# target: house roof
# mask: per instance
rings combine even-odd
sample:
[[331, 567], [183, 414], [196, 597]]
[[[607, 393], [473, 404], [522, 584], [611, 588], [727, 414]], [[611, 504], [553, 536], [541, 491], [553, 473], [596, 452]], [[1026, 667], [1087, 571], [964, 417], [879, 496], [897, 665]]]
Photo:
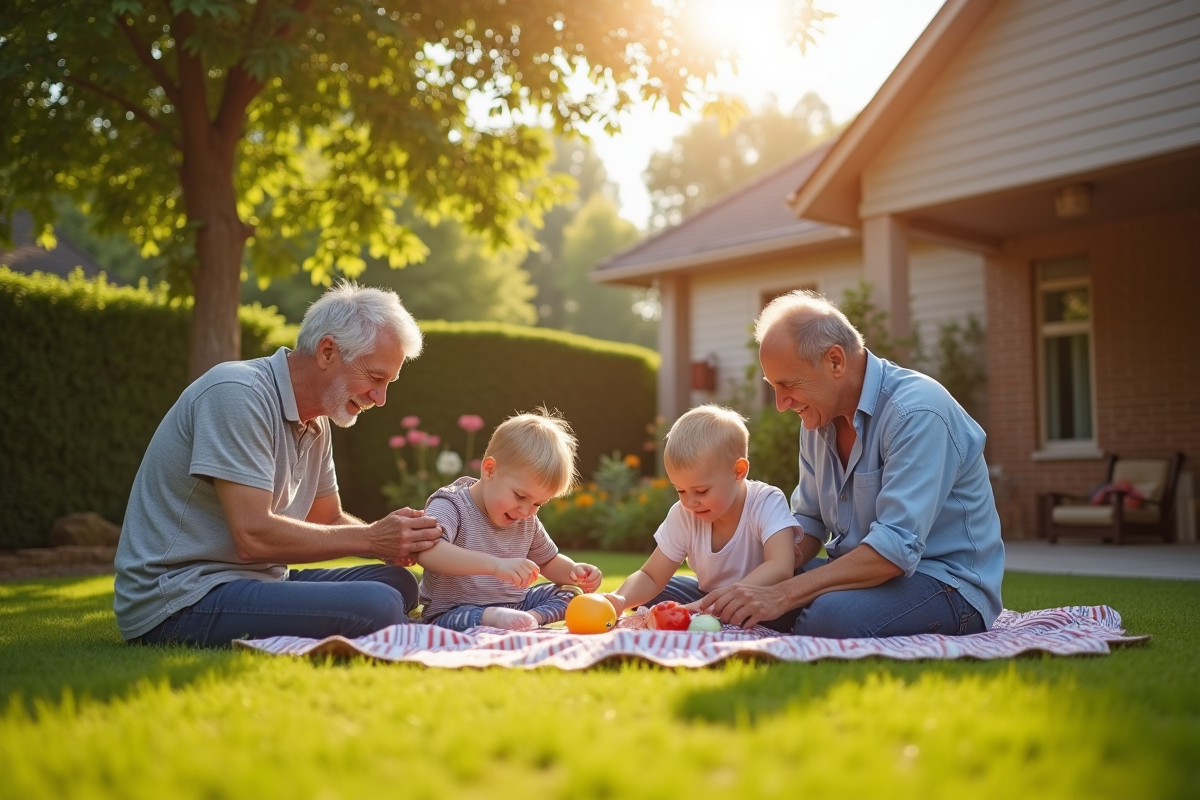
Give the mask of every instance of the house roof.
[[770, 252], [796, 249], [845, 238], [850, 233], [843, 228], [797, 218], [787, 205], [789, 192], [808, 178], [829, 149], [828, 144], [809, 151], [719, 198], [681, 223], [646, 238], [629, 248], [598, 263], [589, 276], [597, 282], [622, 282], [647, 284], [654, 275], [711, 265]]
[[[61, 234], [57, 234], [57, 246], [52, 250], [47, 250], [36, 243], [31, 215], [25, 211], [18, 211], [13, 215], [12, 226], [13, 247], [8, 250], [0, 250], [0, 263], [7, 266], [14, 271], [29, 274], [37, 271], [66, 277], [77, 267], [81, 267], [88, 278], [94, 278], [102, 269], [91, 257]], [[109, 283], [121, 283], [118, 279], [109, 278]]]
[[860, 224], [859, 212], [862, 170], [938, 76], [998, 0], [947, 0], [871, 100], [834, 144], [826, 156], [809, 175], [793, 186], [794, 191], [788, 199], [796, 217], [857, 228]]

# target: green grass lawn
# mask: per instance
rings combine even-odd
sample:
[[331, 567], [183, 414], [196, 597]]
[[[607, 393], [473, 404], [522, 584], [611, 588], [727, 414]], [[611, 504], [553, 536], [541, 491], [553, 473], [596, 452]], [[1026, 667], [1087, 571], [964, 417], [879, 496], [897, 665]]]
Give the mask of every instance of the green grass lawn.
[[[704, 670], [670, 670], [636, 664], [603, 667], [582, 673], [443, 670], [360, 661], [319, 663], [241, 652], [129, 647], [121, 643], [111, 611], [112, 577], [69, 578], [0, 584], [0, 795], [6, 798], [370, 798], [559, 798], [782, 797], [1117, 798], [1200, 797], [1200, 583], [1010, 574], [1004, 585], [1005, 607], [1022, 610], [1073, 604], [1109, 604], [1121, 612], [1131, 632], [1154, 634], [1151, 643], [1119, 649], [1107, 657], [1052, 658], [1038, 655], [1000, 662], [831, 662], [814, 664], [732, 663]], [[642, 556], [574, 554], [602, 566], [610, 589], [641, 563]]]

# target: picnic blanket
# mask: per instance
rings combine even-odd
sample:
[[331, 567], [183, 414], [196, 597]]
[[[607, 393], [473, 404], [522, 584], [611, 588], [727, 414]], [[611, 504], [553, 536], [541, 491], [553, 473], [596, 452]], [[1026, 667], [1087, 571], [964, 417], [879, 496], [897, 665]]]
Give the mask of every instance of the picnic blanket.
[[1119, 613], [1107, 606], [1075, 606], [1019, 613], [1004, 610], [989, 632], [957, 637], [934, 634], [872, 639], [836, 639], [783, 635], [762, 627], [745, 630], [731, 626], [713, 633], [646, 630], [644, 616], [623, 618], [615, 631], [593, 635], [571, 634], [563, 629], [543, 628], [519, 633], [480, 626], [463, 633], [424, 624], [395, 625], [356, 639], [335, 636], [320, 640], [288, 636], [235, 641], [233, 645], [271, 654], [312, 657], [361, 655], [388, 662], [415, 662], [430, 667], [451, 668], [495, 666], [526, 669], [546, 667], [578, 671], [608, 660], [638, 659], [669, 667], [702, 667], [733, 657], [805, 662], [826, 659], [858, 659], [875, 656], [900, 660], [973, 658], [998, 660], [1037, 650], [1056, 655], [1108, 655], [1111, 645], [1145, 641], [1151, 637], [1126, 635]]

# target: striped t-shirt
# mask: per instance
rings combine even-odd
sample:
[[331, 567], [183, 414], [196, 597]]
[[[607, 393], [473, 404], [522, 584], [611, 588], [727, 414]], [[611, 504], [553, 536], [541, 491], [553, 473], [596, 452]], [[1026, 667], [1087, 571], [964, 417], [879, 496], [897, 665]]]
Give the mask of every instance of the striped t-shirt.
[[[442, 539], [463, 549], [482, 552], [501, 558], [527, 558], [542, 567], [558, 555], [558, 550], [536, 515], [504, 527], [495, 526], [471, 498], [469, 488], [478, 481], [472, 477], [461, 477], [452, 484], [436, 491], [426, 503], [426, 513], [436, 518], [443, 529]], [[462, 605], [485, 605], [517, 603], [523, 599], [526, 590], [515, 587], [490, 575], [452, 576], [425, 570], [420, 586], [420, 599], [423, 606], [422, 621], [428, 621], [453, 608]]]

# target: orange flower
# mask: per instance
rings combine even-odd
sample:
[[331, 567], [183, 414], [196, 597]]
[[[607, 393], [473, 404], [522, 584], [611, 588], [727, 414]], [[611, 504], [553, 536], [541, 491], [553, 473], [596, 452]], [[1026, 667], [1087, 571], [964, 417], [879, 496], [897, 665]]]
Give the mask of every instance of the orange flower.
[[623, 460], [625, 465], [631, 469], [639, 469], [641, 465], [641, 460], [636, 454], [630, 454], [625, 456]]
[[595, 498], [590, 494], [586, 493], [582, 493], [575, 497], [574, 502], [576, 506], [583, 508], [592, 507], [595, 503]]

